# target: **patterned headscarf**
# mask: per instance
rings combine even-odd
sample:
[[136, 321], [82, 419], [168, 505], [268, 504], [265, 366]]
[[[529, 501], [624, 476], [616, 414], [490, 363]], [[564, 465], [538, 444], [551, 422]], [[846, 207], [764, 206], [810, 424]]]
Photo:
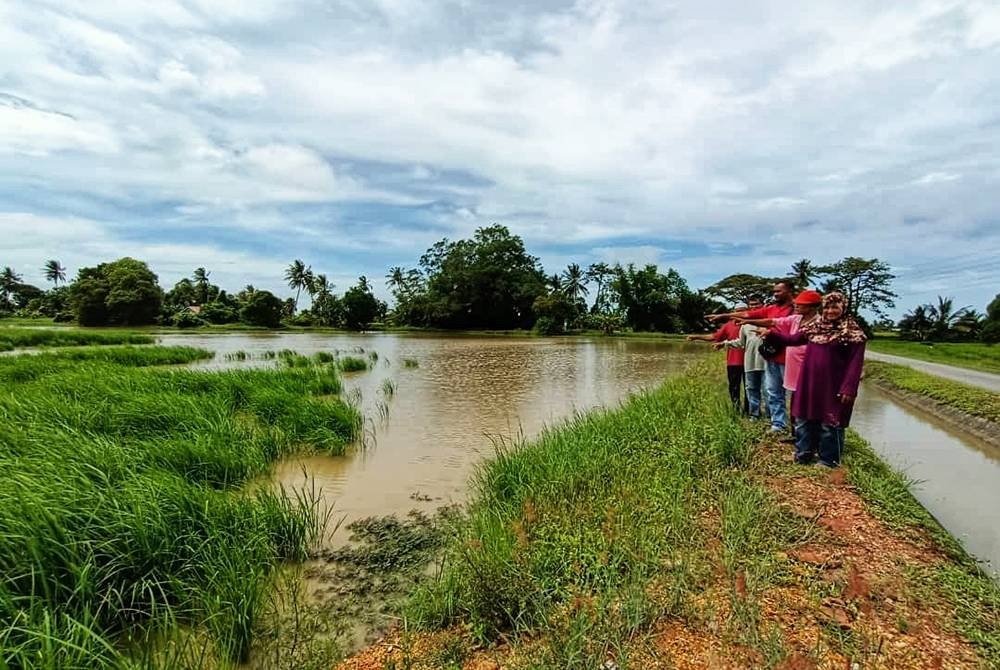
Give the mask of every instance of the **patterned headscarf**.
[[800, 328], [800, 333], [805, 334], [810, 342], [819, 344], [842, 343], [840, 344], [861, 343], [867, 339], [862, 329], [855, 319], [847, 314], [847, 300], [841, 292], [830, 292], [823, 297], [822, 305], [824, 309], [832, 305], [840, 305], [844, 311], [840, 318], [833, 320], [829, 320], [822, 316], [811, 321]]

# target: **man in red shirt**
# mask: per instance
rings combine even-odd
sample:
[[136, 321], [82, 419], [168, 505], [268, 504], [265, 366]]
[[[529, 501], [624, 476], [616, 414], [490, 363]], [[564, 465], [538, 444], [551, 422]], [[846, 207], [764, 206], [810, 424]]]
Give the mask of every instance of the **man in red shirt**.
[[[727, 348], [727, 373], [729, 392], [732, 401], [736, 409], [745, 413], [747, 404], [746, 396], [741, 387], [744, 376], [744, 353], [742, 349], [736, 348]], [[721, 326], [714, 334], [694, 335], [688, 335], [686, 339], [690, 341], [697, 341], [722, 342], [739, 338], [740, 325], [734, 320], [730, 320]]]
[[[765, 372], [765, 385], [768, 409], [771, 419], [771, 432], [784, 432], [788, 426], [786, 410], [785, 391], [783, 387], [785, 355], [783, 350], [775, 359], [767, 361]], [[759, 308], [727, 313], [706, 315], [712, 321], [735, 318], [744, 319], [768, 319], [789, 316], [794, 312], [793, 302], [795, 291], [794, 283], [789, 280], [783, 280], [776, 283], [773, 288], [774, 303]]]

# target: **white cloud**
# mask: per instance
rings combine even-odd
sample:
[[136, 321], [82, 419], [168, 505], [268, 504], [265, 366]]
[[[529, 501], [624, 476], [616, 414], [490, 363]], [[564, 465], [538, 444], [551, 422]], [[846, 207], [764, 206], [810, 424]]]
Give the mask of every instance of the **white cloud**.
[[42, 156], [61, 150], [83, 151], [108, 154], [117, 151], [119, 147], [117, 139], [113, 131], [100, 123], [89, 121], [81, 121], [68, 115], [38, 109], [26, 106], [7, 106], [0, 98], [0, 151], [37, 156]]
[[[345, 249], [370, 254], [411, 245], [414, 259], [428, 243], [497, 221], [545, 248], [572, 245], [648, 259], [679, 241], [722, 240], [795, 256], [835, 253], [936, 260], [942, 251], [927, 245], [976, 236], [978, 250], [1000, 247], [998, 204], [987, 196], [1000, 190], [1000, 12], [989, 0], [837, 3], [677, 3], [597, 1], [495, 4], [453, 0], [318, 3], [167, 0], [149, 2], [17, 0], [0, 5], [0, 91], [23, 103], [0, 105], [0, 210], [51, 212], [51, 200], [118, 210], [119, 224], [150, 235], [176, 219], [259, 232], [287, 226], [318, 239], [336, 230]], [[778, 273], [786, 258], [771, 256], [725, 257], [726, 268]], [[368, 209], [346, 222], [322, 213], [307, 221], [286, 210], [297, 207], [343, 207], [360, 203]], [[905, 221], [927, 220], [919, 236]], [[376, 208], [422, 206], [417, 213]], [[62, 219], [85, 213], [67, 206]], [[800, 225], [812, 221], [807, 242]]]

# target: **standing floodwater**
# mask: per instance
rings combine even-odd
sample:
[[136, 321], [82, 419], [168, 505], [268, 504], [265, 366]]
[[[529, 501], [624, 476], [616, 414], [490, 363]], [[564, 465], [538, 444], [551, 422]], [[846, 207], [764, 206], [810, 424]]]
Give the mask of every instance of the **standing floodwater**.
[[990, 563], [985, 568], [996, 577], [1000, 568], [1000, 451], [968, 435], [960, 435], [952, 428], [917, 409], [902, 405], [867, 383], [859, 395], [852, 426], [870, 442], [875, 451], [892, 467], [916, 481], [913, 490], [915, 497], [975, 556]]
[[[379, 356], [371, 370], [346, 375], [347, 395], [360, 392], [372, 447], [340, 457], [315, 456], [292, 459], [276, 466], [276, 480], [289, 487], [316, 486], [339, 517], [349, 520], [375, 515], [404, 514], [413, 508], [430, 511], [442, 505], [465, 500], [473, 467], [492, 453], [494, 438], [534, 437], [544, 427], [598, 406], [613, 406], [631, 392], [655, 386], [706, 350], [674, 341], [597, 338], [451, 337], [384, 334], [373, 335], [244, 333], [239, 334], [163, 336], [164, 343], [205, 347], [220, 353], [208, 366], [233, 366], [224, 354], [242, 350], [252, 355], [248, 365], [270, 365], [274, 362], [254, 359], [255, 354], [289, 348], [304, 354], [335, 351], [368, 359], [373, 351]], [[975, 555], [1000, 567], [1000, 453], [934, 422], [932, 418], [906, 407], [866, 385], [858, 400], [852, 424], [890, 465], [920, 482], [913, 490], [919, 500]], [[405, 367], [409, 358], [417, 367]]]
[[[630, 393], [659, 384], [706, 350], [694, 345], [621, 338], [430, 337], [406, 335], [228, 334], [205, 336], [166, 336], [165, 343], [182, 342], [220, 352], [210, 366], [232, 365], [224, 355], [241, 349], [253, 356], [267, 350], [291, 349], [303, 354], [339, 350], [344, 354], [367, 359], [374, 351], [378, 357], [369, 371], [345, 375], [346, 396], [359, 389], [370, 447], [339, 458], [319, 455], [291, 459], [276, 466], [276, 480], [290, 487], [314, 486], [322, 490], [324, 499], [335, 508], [335, 518], [357, 519], [375, 515], [405, 514], [412, 509], [433, 510], [440, 506], [465, 500], [473, 467], [494, 452], [494, 440], [536, 436], [542, 428], [598, 406], [614, 406]], [[386, 381], [392, 384], [391, 398], [386, 396]]]

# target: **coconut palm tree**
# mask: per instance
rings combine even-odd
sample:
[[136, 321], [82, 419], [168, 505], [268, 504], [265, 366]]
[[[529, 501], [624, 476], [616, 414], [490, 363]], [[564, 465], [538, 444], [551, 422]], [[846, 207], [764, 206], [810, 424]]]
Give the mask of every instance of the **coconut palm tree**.
[[557, 273], [554, 273], [547, 278], [547, 283], [550, 288], [554, 292], [561, 292], [563, 289], [563, 284], [561, 276]]
[[66, 270], [57, 259], [49, 259], [46, 263], [43, 269], [46, 280], [52, 282], [57, 287], [60, 282], [65, 282], [66, 278]]
[[310, 288], [310, 296], [316, 298], [324, 298], [331, 294], [334, 287], [333, 283], [328, 281], [327, 275], [321, 273], [316, 275], [313, 279]]
[[570, 263], [562, 275], [563, 286], [562, 289], [565, 295], [574, 303], [581, 301], [590, 293], [586, 285], [586, 278], [584, 273], [580, 266], [576, 263]]
[[9, 266], [5, 266], [0, 273], [0, 307], [4, 307], [11, 304], [11, 297], [15, 290], [22, 280], [22, 276], [18, 274]]
[[798, 288], [803, 289], [808, 288], [812, 278], [819, 274], [818, 270], [809, 259], [802, 259], [792, 264], [791, 269], [791, 275], [794, 279]]
[[932, 323], [931, 330], [936, 337], [944, 340], [960, 322], [968, 316], [970, 306], [954, 309], [953, 299], [937, 296], [937, 305], [928, 305], [927, 313]]
[[287, 282], [289, 287], [296, 290], [296, 295], [294, 301], [294, 306], [297, 310], [297, 304], [302, 288], [309, 289], [313, 281], [313, 275], [310, 267], [306, 266], [302, 260], [296, 259], [286, 270], [284, 277]]

